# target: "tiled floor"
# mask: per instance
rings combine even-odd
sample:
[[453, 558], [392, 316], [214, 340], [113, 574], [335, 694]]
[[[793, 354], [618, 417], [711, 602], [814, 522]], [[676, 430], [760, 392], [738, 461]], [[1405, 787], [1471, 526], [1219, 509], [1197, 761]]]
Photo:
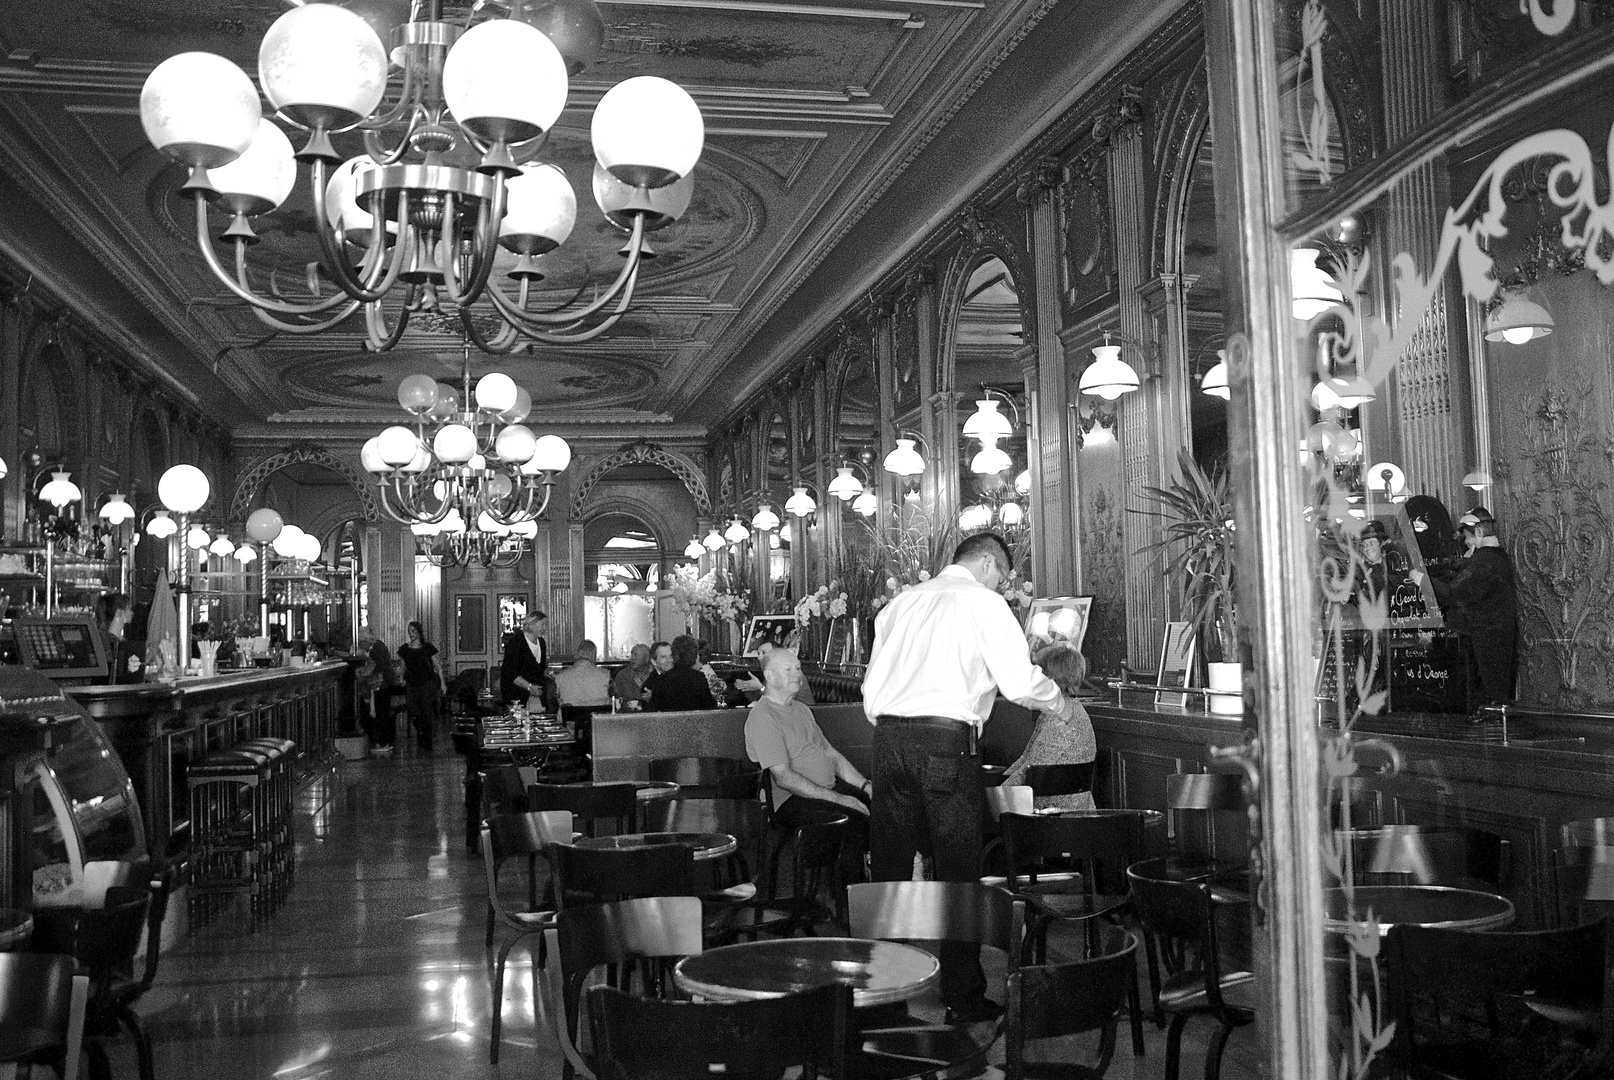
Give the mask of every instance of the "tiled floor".
[[[300, 805], [298, 878], [285, 907], [254, 934], [246, 934], [242, 920], [226, 915], [164, 955], [156, 987], [140, 1007], [151, 1028], [160, 1080], [347, 1077], [519, 1077], [546, 1080], [560, 1076], [559, 1053], [551, 1037], [537, 1025], [529, 953], [518, 947], [507, 976], [501, 1063], [488, 1064], [491, 953], [483, 948], [483, 891], [481, 865], [463, 848], [462, 763], [446, 749], [420, 756], [400, 746], [400, 757], [341, 764], [330, 778], [306, 791]], [[1109, 1076], [1121, 1078], [1163, 1076], [1165, 1036], [1148, 1025], [1148, 1055], [1134, 1060], [1124, 1034]], [[1246, 1028], [1231, 1041], [1222, 1075], [1231, 1080], [1253, 1075], [1255, 1032]], [[1206, 1021], [1190, 1026], [1183, 1076], [1199, 1077]], [[133, 1054], [126, 1040], [112, 1047], [115, 1076], [134, 1075]], [[934, 1003], [917, 1002], [915, 1012], [928, 1013]]]

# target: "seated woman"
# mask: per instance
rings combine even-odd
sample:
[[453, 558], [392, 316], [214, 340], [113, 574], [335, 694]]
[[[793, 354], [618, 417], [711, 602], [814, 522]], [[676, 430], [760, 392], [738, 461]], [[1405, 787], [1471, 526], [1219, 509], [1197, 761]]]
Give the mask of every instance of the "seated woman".
[[[1028, 768], [1039, 766], [1089, 764], [1096, 759], [1096, 740], [1090, 720], [1084, 708], [1073, 700], [1074, 711], [1070, 720], [1064, 720], [1045, 712], [1039, 712], [1035, 728], [1023, 752], [1008, 768], [1003, 781], [1005, 785], [1025, 785]], [[1032, 659], [1067, 695], [1073, 697], [1080, 689], [1086, 674], [1086, 662], [1079, 650], [1069, 642], [1055, 642], [1037, 650]], [[1095, 808], [1091, 791], [1077, 794], [1037, 796], [1034, 804], [1037, 808], [1050, 807], [1065, 810], [1090, 810]]]

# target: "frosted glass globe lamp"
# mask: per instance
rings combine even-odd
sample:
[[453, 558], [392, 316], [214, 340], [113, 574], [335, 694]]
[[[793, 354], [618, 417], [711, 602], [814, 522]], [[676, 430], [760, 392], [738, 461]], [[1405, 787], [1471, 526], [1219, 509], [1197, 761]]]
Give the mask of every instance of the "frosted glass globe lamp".
[[158, 496], [163, 505], [175, 513], [186, 514], [194, 512], [206, 503], [210, 493], [210, 484], [205, 474], [197, 467], [187, 464], [179, 464], [167, 469], [158, 482]]

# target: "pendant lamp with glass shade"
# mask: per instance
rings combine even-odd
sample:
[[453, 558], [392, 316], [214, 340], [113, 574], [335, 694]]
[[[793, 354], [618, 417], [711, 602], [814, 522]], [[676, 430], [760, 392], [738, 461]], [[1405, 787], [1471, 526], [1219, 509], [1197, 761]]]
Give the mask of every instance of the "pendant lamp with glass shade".
[[1509, 290], [1504, 295], [1503, 301], [1487, 316], [1483, 333], [1486, 341], [1522, 344], [1553, 333], [1555, 326], [1552, 315], [1540, 304], [1528, 298], [1523, 290]]
[[108, 496], [107, 502], [98, 510], [98, 516], [109, 524], [115, 526], [131, 520], [135, 517], [134, 508], [128, 503], [124, 494], [120, 493], [113, 493]]
[[1113, 401], [1125, 394], [1137, 390], [1140, 384], [1136, 371], [1120, 357], [1120, 346], [1111, 344], [1106, 332], [1105, 344], [1094, 348], [1094, 359], [1083, 371], [1078, 384], [1081, 393]]
[[166, 539], [176, 534], [179, 527], [167, 509], [159, 509], [154, 511], [145, 528], [147, 535], [155, 539]]
[[884, 469], [894, 475], [906, 477], [922, 474], [925, 468], [925, 461], [916, 448], [916, 440], [912, 438], [898, 438], [894, 449], [885, 456], [882, 463]]
[[728, 543], [736, 545], [745, 541], [749, 536], [749, 531], [737, 515], [735, 516], [723, 534], [724, 538]]
[[787, 513], [798, 518], [803, 518], [815, 512], [818, 504], [808, 492], [806, 486], [795, 486], [793, 494], [786, 502], [784, 507]]
[[1462, 485], [1476, 492], [1482, 491], [1492, 485], [1493, 481], [1491, 476], [1488, 472], [1481, 470], [1473, 470], [1464, 475], [1461, 481]]
[[722, 534], [714, 526], [708, 533], [702, 542], [704, 547], [711, 552], [715, 552], [721, 549], [726, 542]]
[[1012, 466], [1012, 460], [1006, 451], [997, 445], [997, 437], [984, 435], [982, 448], [971, 460], [971, 471], [978, 475], [990, 475], [1002, 472]]
[[699, 537], [694, 535], [690, 542], [683, 551], [684, 556], [689, 559], [698, 559], [706, 553]]
[[1224, 400], [1230, 400], [1230, 390], [1225, 349], [1217, 351], [1218, 362], [1203, 374], [1201, 389], [1204, 394]]
[[1324, 312], [1345, 302], [1343, 295], [1332, 277], [1317, 265], [1318, 249], [1310, 247], [1291, 248], [1290, 281], [1293, 317], [1308, 322]]
[[962, 436], [983, 440], [988, 437], [1007, 438], [1013, 434], [1013, 427], [1009, 418], [1002, 415], [998, 410], [1000, 402], [993, 398], [983, 398], [976, 401], [976, 411], [966, 419], [962, 428]]
[[751, 523], [753, 528], [765, 532], [771, 532], [779, 527], [780, 520], [777, 514], [772, 511], [769, 504], [763, 502], [753, 517]]
[[865, 487], [862, 492], [852, 503], [853, 512], [864, 517], [871, 517], [875, 515], [878, 509], [878, 499], [874, 492], [871, 488]]
[[855, 499], [861, 494], [863, 487], [861, 483], [852, 473], [852, 468], [848, 466], [839, 466], [835, 477], [829, 483], [827, 489], [829, 494], [844, 502], [850, 502]]

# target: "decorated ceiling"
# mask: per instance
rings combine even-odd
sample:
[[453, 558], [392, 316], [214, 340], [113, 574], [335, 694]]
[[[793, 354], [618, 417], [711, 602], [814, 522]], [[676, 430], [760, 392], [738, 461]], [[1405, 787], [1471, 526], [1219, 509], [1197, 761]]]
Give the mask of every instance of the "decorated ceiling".
[[[1006, 56], [1055, 7], [1055, 0], [906, 0], [807, 4], [749, 0], [607, 2], [605, 51], [571, 83], [568, 105], [543, 155], [564, 170], [579, 198], [578, 228], [563, 249], [544, 257], [546, 298], [563, 298], [616, 274], [623, 235], [600, 216], [589, 195], [591, 113], [605, 89], [630, 76], [653, 73], [683, 84], [702, 108], [707, 138], [688, 215], [650, 240], [657, 257], [642, 272], [636, 309], [607, 335], [588, 344], [535, 348], [496, 362], [533, 393], [536, 416], [552, 422], [703, 425], [721, 417], [807, 327], [798, 312], [820, 310], [809, 297], [852, 287], [844, 244], [859, 243], [850, 265], [868, 265], [913, 236], [889, 235], [874, 245], [853, 229], [887, 198], [903, 198], [905, 213], [924, 213], [912, 192], [930, 192], [938, 208], [953, 194], [956, 177], [929, 175], [919, 188], [892, 183], [938, 137]], [[0, 252], [84, 310], [174, 387], [239, 430], [299, 424], [363, 426], [396, 414], [396, 382], [417, 370], [451, 381], [459, 370], [463, 344], [453, 321], [415, 318], [398, 349], [380, 355], [363, 351], [361, 317], [332, 332], [304, 337], [274, 333], [219, 286], [196, 249], [194, 210], [177, 192], [185, 176], [146, 144], [138, 114], [139, 87], [152, 66], [179, 50], [217, 51], [255, 75], [257, 42], [287, 4], [281, 0], [6, 0], [0, 17]], [[297, 296], [318, 253], [306, 174], [284, 208], [255, 222], [262, 241], [250, 251], [254, 281]], [[351, 0], [360, 13], [394, 25], [408, 17], [406, 0]], [[1088, 8], [1095, 29], [1126, 6], [1115, 1], [1065, 0], [1066, 8]], [[1022, 135], [1011, 126], [994, 134], [1005, 144]], [[356, 154], [360, 142], [347, 135], [337, 149]], [[449, 3], [444, 17], [463, 18], [467, 8]], [[475, 370], [492, 369], [494, 360], [475, 356]], [[834, 272], [813, 271], [835, 253]]]

